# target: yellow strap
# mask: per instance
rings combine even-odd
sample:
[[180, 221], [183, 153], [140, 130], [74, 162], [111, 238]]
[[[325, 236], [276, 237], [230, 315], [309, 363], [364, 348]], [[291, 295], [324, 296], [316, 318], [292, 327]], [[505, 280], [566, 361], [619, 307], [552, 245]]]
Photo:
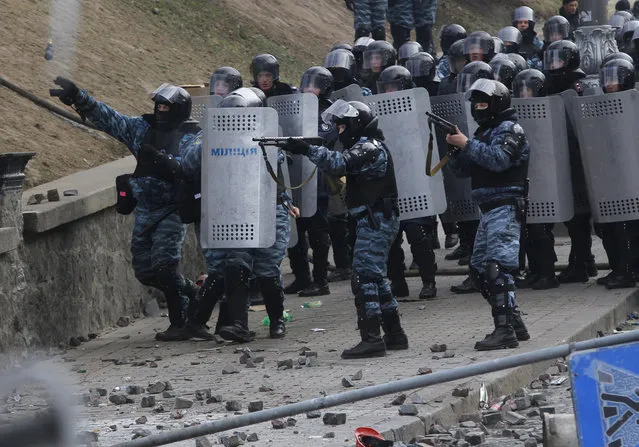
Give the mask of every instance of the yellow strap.
[[279, 185], [287, 190], [294, 190], [299, 189], [303, 187], [308, 184], [315, 174], [317, 170], [317, 166], [315, 166], [312, 172], [306, 180], [299, 185], [295, 186], [287, 186], [282, 182], [278, 178], [274, 171], [272, 166], [268, 160], [266, 152], [263, 144], [260, 144], [260, 148], [261, 148], [266, 165], [267, 171], [273, 180]]

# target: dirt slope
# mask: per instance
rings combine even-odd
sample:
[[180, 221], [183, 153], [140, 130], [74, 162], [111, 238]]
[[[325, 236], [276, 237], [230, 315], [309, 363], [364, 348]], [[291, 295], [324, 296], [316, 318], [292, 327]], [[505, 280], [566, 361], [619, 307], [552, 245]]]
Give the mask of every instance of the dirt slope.
[[[281, 60], [283, 79], [296, 84], [305, 67], [321, 63], [326, 52], [334, 42], [352, 40], [352, 14], [345, 9], [342, 0], [105, 0], [81, 1], [75, 24], [75, 44], [58, 38], [54, 43], [54, 60], [49, 62], [42, 56], [52, 29], [55, 35], [75, 17], [70, 7], [77, 0], [0, 0], [1, 19], [0, 75], [45, 99], [53, 78], [59, 74], [69, 76], [97, 97], [127, 114], [149, 113], [151, 105], [146, 94], [161, 82], [186, 83], [204, 83], [216, 66], [234, 65], [247, 77], [251, 57], [261, 52], [271, 52]], [[128, 154], [121, 144], [61, 119], [0, 86], [3, 113], [0, 119], [0, 152], [33, 151], [38, 155], [29, 165], [27, 182], [30, 187]], [[440, 24], [457, 20], [470, 30], [483, 29], [494, 31], [507, 24], [512, 9], [523, 2], [502, 0], [440, 0], [437, 30]], [[553, 0], [538, 0], [527, 3], [546, 14], [553, 14], [557, 6]]]

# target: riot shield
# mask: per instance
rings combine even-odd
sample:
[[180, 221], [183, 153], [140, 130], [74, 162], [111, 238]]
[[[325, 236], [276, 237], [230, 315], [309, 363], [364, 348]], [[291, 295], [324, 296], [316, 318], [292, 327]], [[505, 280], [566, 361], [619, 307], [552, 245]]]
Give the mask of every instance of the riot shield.
[[[401, 220], [437, 215], [446, 210], [446, 198], [444, 190], [443, 176], [439, 173], [433, 177], [427, 176], [425, 171], [427, 151], [430, 133], [426, 113], [430, 108], [429, 95], [424, 88], [406, 90], [365, 97], [366, 101], [376, 114], [379, 121], [379, 127], [384, 133], [386, 144], [392, 154], [398, 188], [400, 216]], [[439, 163], [439, 154], [435, 151], [432, 164]]]
[[207, 108], [217, 108], [219, 104], [223, 98], [217, 95], [209, 95], [205, 96], [200, 96], [192, 97], [192, 109], [190, 118], [198, 121], [202, 124], [204, 124], [204, 113]]
[[574, 206], [574, 214], [585, 214], [590, 213], [590, 209], [589, 198], [579, 145], [578, 139], [576, 133], [576, 117], [573, 103], [579, 96], [575, 90], [569, 89], [559, 94], [563, 99], [567, 117], [567, 127], [569, 148]]
[[[298, 234], [295, 219], [293, 216], [289, 216], [290, 223], [291, 227], [290, 235], [288, 243], [288, 248], [293, 247], [297, 244], [298, 240]], [[290, 185], [290, 175], [287, 161], [281, 164], [282, 173], [284, 180], [285, 184]]]
[[352, 84], [344, 88], [334, 91], [331, 95], [331, 100], [335, 101], [339, 99], [342, 99], [346, 101], [354, 101], [365, 102], [361, 87], [356, 84]]
[[633, 90], [596, 96], [576, 98], [573, 104], [573, 110], [575, 114], [575, 128], [578, 138], [593, 217], [596, 222], [607, 223], [639, 219], [639, 177], [636, 170], [639, 165], [639, 153], [636, 147], [639, 136], [639, 126], [635, 123], [639, 112], [639, 91]]
[[[447, 204], [447, 211], [441, 215], [442, 222], [461, 222], [479, 219], [479, 208], [472, 198], [471, 178], [463, 178], [456, 176], [450, 167], [446, 165], [442, 168]], [[431, 97], [432, 112], [448, 121], [457, 125], [461, 132], [470, 137], [475, 132], [477, 125], [470, 113], [470, 103], [466, 101], [463, 94], [454, 94]], [[444, 156], [448, 149], [445, 133], [440, 129], [436, 129], [436, 134], [440, 156]]]
[[530, 180], [529, 203], [527, 223], [555, 223], [569, 221], [574, 216], [574, 205], [571, 176], [570, 159], [568, 147], [568, 136], [566, 126], [566, 115], [562, 98], [557, 96], [538, 98], [512, 99], [512, 105], [517, 111], [519, 118], [518, 122], [524, 130], [530, 145], [530, 157], [528, 175]]
[[[267, 99], [267, 105], [277, 111], [279, 118], [279, 124], [282, 129], [282, 136], [318, 137], [319, 105], [317, 97], [309, 92], [299, 94], [276, 96]], [[317, 211], [317, 178], [315, 174], [305, 186], [291, 191], [295, 204], [299, 207], [301, 217], [312, 217]], [[293, 163], [289, 170], [290, 174], [290, 180], [293, 185], [300, 185], [314, 173], [316, 167], [306, 156], [298, 155], [293, 155]], [[269, 136], [265, 134], [261, 136]]]
[[[276, 195], [277, 185], [268, 174], [261, 150], [251, 138], [267, 135], [276, 135], [278, 115], [275, 110], [268, 108], [236, 108], [220, 109], [208, 108], [205, 113], [205, 130], [202, 145], [202, 196], [201, 243], [203, 248], [266, 248], [272, 246], [275, 241]], [[267, 150], [267, 157], [272, 166], [277, 166], [277, 150]]]

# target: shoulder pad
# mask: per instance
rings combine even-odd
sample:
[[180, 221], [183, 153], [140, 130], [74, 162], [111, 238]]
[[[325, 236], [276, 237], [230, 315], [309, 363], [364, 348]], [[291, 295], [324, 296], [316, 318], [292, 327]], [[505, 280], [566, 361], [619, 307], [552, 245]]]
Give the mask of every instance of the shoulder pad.
[[180, 131], [184, 132], [185, 133], [197, 133], [201, 131], [202, 130], [199, 125], [198, 121], [192, 120], [194, 121], [187, 121], [181, 124], [180, 127]]

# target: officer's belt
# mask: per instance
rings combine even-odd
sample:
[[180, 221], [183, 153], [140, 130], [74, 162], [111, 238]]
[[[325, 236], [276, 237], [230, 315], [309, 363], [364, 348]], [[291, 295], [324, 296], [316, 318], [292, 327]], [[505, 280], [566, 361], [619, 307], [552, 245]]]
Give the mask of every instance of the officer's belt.
[[479, 205], [481, 212], [485, 214], [497, 208], [508, 205], [517, 206], [517, 197], [511, 197], [489, 202]]

